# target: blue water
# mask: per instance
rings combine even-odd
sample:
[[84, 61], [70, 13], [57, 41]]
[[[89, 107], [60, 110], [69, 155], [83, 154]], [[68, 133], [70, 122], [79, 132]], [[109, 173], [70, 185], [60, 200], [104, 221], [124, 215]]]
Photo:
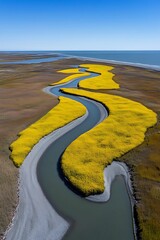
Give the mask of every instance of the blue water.
[[72, 224], [67, 234], [63, 239], [66, 240], [114, 240], [134, 240], [132, 216], [132, 210], [130, 200], [123, 177], [119, 177], [112, 183], [111, 197], [108, 202], [104, 203], [91, 202], [73, 192], [68, 186], [66, 181], [64, 181], [64, 177], [60, 177], [62, 173], [60, 170], [60, 157], [69, 144], [82, 134], [95, 126], [100, 119], [100, 111], [97, 107], [94, 102], [89, 102], [84, 98], [60, 92], [60, 88], [76, 88], [80, 80], [96, 76], [97, 74], [92, 73], [87, 77], [80, 77], [71, 82], [55, 86], [51, 89], [51, 93], [57, 96], [69, 97], [69, 98], [81, 103], [88, 109], [88, 117], [83, 122], [66, 133], [51, 144], [43, 154], [40, 159], [37, 168], [38, 180], [45, 195], [51, 204], [57, 211], [62, 216]]
[[[50, 57], [50, 56], [47, 58], [45, 58], [41, 57], [43, 58], [33, 59], [35, 58], [31, 59], [24, 60], [12, 61], [4, 62], [0, 62], [0, 64], [34, 64], [43, 63], [57, 61], [65, 58], [64, 57], [63, 55], [62, 55], [60, 55], [56, 57]], [[38, 53], [37, 53], [37, 55], [42, 55]], [[31, 54], [30, 52], [29, 54]], [[15, 54], [16, 56], [16, 53]]]
[[19, 55], [27, 54], [30, 55], [35, 55], [33, 54], [38, 55], [51, 55], [55, 53], [55, 51], [0, 51], [0, 54], [4, 54]]
[[160, 51], [55, 51], [55, 53], [60, 53], [66, 55], [82, 57], [86, 57], [100, 59], [117, 61], [124, 62], [133, 63], [150, 65], [155, 66], [159, 66], [160, 68]]
[[[0, 54], [3, 53], [15, 55], [21, 55], [26, 54], [31, 55], [29, 54], [38, 55], [42, 57], [38, 59], [35, 59], [23, 60], [8, 62], [0, 62], [0, 64], [29, 64], [46, 62], [50, 62], [60, 60], [68, 57], [68, 56], [72, 57], [73, 56], [81, 58], [90, 58], [99, 60], [99, 59], [111, 62], [112, 64], [112, 61], [116, 63], [124, 63], [130, 65], [140, 66], [153, 69], [160, 70], [160, 50], [158, 51], [23, 51], [17, 52], [19, 51], [5, 52], [0, 52]], [[57, 54], [60, 56], [53, 57], [52, 54]], [[48, 58], [43, 58], [44, 55], [48, 55]]]

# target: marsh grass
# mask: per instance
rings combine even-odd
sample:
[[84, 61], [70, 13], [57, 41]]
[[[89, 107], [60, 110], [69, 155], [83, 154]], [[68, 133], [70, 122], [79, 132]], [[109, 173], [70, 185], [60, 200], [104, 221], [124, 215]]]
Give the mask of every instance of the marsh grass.
[[[137, 164], [136, 171], [138, 174], [140, 185], [138, 185], [139, 189], [140, 200], [137, 206], [138, 213], [139, 217], [140, 226], [142, 230], [142, 239], [148, 240], [152, 239], [153, 240], [159, 240], [160, 234], [160, 204], [159, 206], [160, 200], [160, 150], [159, 146], [160, 138], [160, 126], [158, 121], [156, 132], [149, 134], [146, 138], [146, 142], [142, 146], [148, 145], [148, 152], [147, 149], [142, 157], [140, 154], [141, 163]], [[143, 161], [145, 157], [145, 162]]]
[[[14, 167], [12, 162], [6, 160], [6, 155], [5, 153], [1, 153], [0, 160], [1, 166], [0, 183], [0, 188], [1, 192], [0, 197], [0, 232], [1, 234], [6, 230], [6, 226], [9, 225], [11, 218], [12, 216], [13, 218], [13, 213], [18, 201], [17, 196], [17, 184], [18, 170]], [[7, 148], [6, 152], [8, 150]], [[5, 159], [6, 161], [3, 160]], [[1, 235], [0, 237], [1, 240]]]
[[160, 138], [160, 112], [157, 112], [157, 119], [158, 119], [157, 123], [153, 128], [149, 128], [145, 135], [144, 142], [140, 145], [127, 153], [120, 158], [119, 161], [123, 161], [128, 164], [131, 171], [131, 176], [133, 181], [132, 183], [134, 187], [134, 193], [137, 200], [135, 207], [136, 211], [136, 217], [138, 229], [139, 239], [148, 240], [159, 240], [160, 232], [160, 203], [159, 205], [160, 199], [160, 183], [159, 179], [160, 173], [160, 150], [159, 146]]

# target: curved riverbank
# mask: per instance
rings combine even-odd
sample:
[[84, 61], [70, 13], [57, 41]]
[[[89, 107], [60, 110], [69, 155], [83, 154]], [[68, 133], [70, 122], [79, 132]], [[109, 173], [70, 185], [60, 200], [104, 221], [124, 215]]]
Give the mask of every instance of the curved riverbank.
[[24, 239], [49, 239], [56, 240], [61, 239], [67, 230], [69, 225], [63, 218], [59, 216], [50, 204], [43, 193], [37, 179], [37, 164], [41, 156], [50, 144], [61, 136], [66, 132], [72, 129], [86, 119], [88, 115], [87, 112], [84, 116], [57, 130], [40, 140], [38, 144], [36, 144], [32, 150], [26, 158], [23, 164], [20, 169], [19, 190], [19, 203], [16, 212], [16, 214], [12, 221], [11, 228], [7, 231], [5, 235], [6, 239], [11, 240]]
[[[116, 194], [120, 194], [118, 198], [114, 196], [111, 200], [107, 205], [99, 204], [89, 202], [84, 199], [77, 196], [69, 189], [65, 187], [66, 181], [63, 182], [64, 178], [60, 179], [60, 175], [56, 172], [57, 164], [58, 160], [59, 162], [59, 157], [64, 150], [66, 146], [66, 142], [72, 137], [72, 139], [77, 138], [73, 136], [77, 130], [75, 128], [73, 132], [72, 130], [72, 135], [68, 133], [63, 136], [63, 140], [59, 139], [59, 142], [53, 143], [50, 147], [47, 152], [44, 153], [38, 165], [38, 178], [42, 188], [49, 201], [52, 203], [54, 208], [63, 216], [68, 219], [72, 224], [69, 232], [65, 235], [64, 239], [78, 239], [83, 236], [83, 239], [97, 239], [98, 235], [96, 234], [101, 230], [101, 239], [108, 237], [112, 239], [117, 239], [120, 233], [123, 239], [134, 239], [133, 234], [131, 237], [132, 227], [132, 217], [129, 212], [131, 208], [129, 199], [126, 190], [125, 184], [121, 186], [122, 182], [116, 182], [116, 188], [118, 184], [118, 192], [122, 187], [123, 190]], [[121, 210], [124, 211], [120, 213], [118, 219], [115, 215], [115, 201], [122, 198], [122, 195], [124, 198], [122, 203], [120, 199], [117, 211]], [[113, 226], [113, 221], [117, 227], [117, 231], [116, 235], [112, 232], [110, 227], [102, 226], [107, 222], [109, 226]], [[88, 225], [88, 222], [90, 222], [91, 229], [87, 229], [87, 233], [83, 228]], [[95, 226], [94, 220], [94, 216], [96, 216], [97, 221]], [[58, 190], [54, 196], [53, 188]], [[127, 229], [124, 230], [124, 226], [128, 226]], [[65, 197], [65, 205], [64, 202], [64, 195]], [[124, 214], [126, 219], [124, 219], [123, 213]], [[114, 213], [110, 214], [112, 210]], [[124, 197], [122, 193], [122, 192], [124, 193]]]
[[[53, 132], [53, 134], [56, 138], [49, 142], [48, 136], [42, 139], [42, 143], [36, 151], [35, 147], [28, 156], [30, 156], [32, 160], [26, 160], [21, 168], [20, 182], [21, 186], [20, 197], [22, 199], [18, 207], [17, 213], [20, 217], [15, 217], [13, 226], [7, 235], [7, 239], [37, 239], [61, 239], [67, 230], [69, 225], [65, 220], [58, 216], [57, 212], [50, 213], [53, 206], [65, 216], [71, 216], [63, 210], [57, 205], [61, 200], [64, 201], [63, 196], [65, 194], [65, 204], [61, 205], [61, 207], [66, 208], [66, 204], [72, 202], [71, 208], [68, 208], [67, 211], [72, 210], [72, 212], [76, 213], [74, 208], [75, 200], [79, 207], [83, 205], [85, 215], [89, 210], [94, 208], [94, 213], [92, 210], [92, 216], [101, 213], [103, 214], [99, 217], [102, 218], [98, 226], [96, 222], [98, 233], [100, 228], [105, 238], [107, 234], [111, 234], [112, 239], [117, 239], [113, 232], [108, 231], [104, 233], [105, 228], [102, 227], [104, 220], [109, 220], [108, 225], [113, 224], [113, 222], [108, 219], [108, 213], [104, 214], [104, 210], [111, 211], [116, 207], [114, 201], [107, 206], [98, 206], [78, 197], [68, 189], [64, 185], [63, 181], [59, 181], [59, 175], [55, 179], [57, 162], [54, 163], [56, 153], [57, 155], [57, 160], [66, 147], [66, 140], [69, 139], [70, 143], [75, 138], [76, 126], [67, 130], [66, 135], [64, 130], [64, 128], [59, 136], [57, 131]], [[84, 132], [98, 123], [101, 117], [103, 120], [102, 113], [106, 116], [106, 109], [100, 104], [90, 100], [79, 97], [71, 97], [76, 98], [78, 101], [83, 102], [87, 101], [87, 107], [89, 103], [93, 103], [90, 107], [90, 118], [86, 117], [82, 122], [77, 125], [80, 129]], [[129, 231], [132, 231], [131, 226], [126, 229], [125, 220], [128, 225], [128, 220], [131, 220], [129, 211], [128, 219], [124, 219], [123, 225], [121, 225], [118, 218], [117, 225], [119, 230], [115, 233], [119, 235], [120, 231], [124, 239], [132, 238]], [[94, 229], [90, 229], [82, 239], [90, 239], [87, 234], [91, 235]], [[54, 185], [57, 180], [64, 187], [63, 190], [56, 185]], [[82, 213], [76, 212], [84, 223], [85, 219]], [[69, 239], [75, 239], [75, 235], [70, 235], [66, 234], [65, 239], [69, 236]], [[44, 192], [45, 196], [38, 185], [37, 185], [39, 181]], [[115, 223], [115, 215], [110, 213], [110, 217], [112, 217]], [[46, 196], [49, 202], [46, 209]], [[72, 138], [70, 138], [68, 134], [72, 131]], [[51, 161], [46, 157], [50, 153]], [[38, 182], [36, 176], [36, 168], [38, 172]], [[22, 215], [27, 216], [21, 222]], [[125, 194], [125, 186], [121, 185], [122, 188]], [[97, 238], [96, 233], [91, 239]], [[78, 234], [77, 230], [71, 233]], [[34, 227], [29, 223], [34, 222]], [[59, 201], [55, 203], [55, 197]], [[122, 215], [124, 212], [124, 208], [122, 208]], [[62, 151], [60, 151], [59, 147], [62, 147]], [[36, 194], [39, 198], [34, 198]], [[53, 164], [55, 165], [53, 173]], [[42, 204], [39, 204], [40, 198]], [[123, 197], [121, 193], [119, 197]], [[49, 210], [49, 214], [45, 212]], [[81, 125], [86, 120], [85, 124]], [[53, 151], [53, 144], [55, 146]], [[128, 204], [130, 202], [126, 199]], [[88, 221], [88, 218], [90, 214], [86, 218]], [[57, 90], [55, 87], [55, 93]], [[62, 194], [60, 198], [59, 194]], [[127, 210], [129, 210], [129, 204]], [[29, 222], [28, 219], [32, 219]], [[25, 225], [25, 231], [23, 230]], [[48, 146], [49, 148], [45, 151]], [[117, 196], [113, 198], [116, 199]], [[40, 208], [37, 207], [38, 204]], [[40, 161], [38, 162], [39, 157]]]
[[135, 240], [137, 239], [137, 230], [136, 221], [134, 218], [134, 207], [136, 203], [136, 199], [135, 201], [132, 185], [131, 178], [129, 170], [126, 164], [122, 162], [114, 161], [104, 169], [104, 179], [105, 189], [103, 193], [102, 194], [92, 195], [86, 197], [87, 200], [97, 202], [105, 202], [109, 201], [111, 194], [111, 189], [113, 182], [117, 176], [123, 176], [126, 186], [131, 205], [132, 211], [133, 226], [134, 232], [134, 236]]

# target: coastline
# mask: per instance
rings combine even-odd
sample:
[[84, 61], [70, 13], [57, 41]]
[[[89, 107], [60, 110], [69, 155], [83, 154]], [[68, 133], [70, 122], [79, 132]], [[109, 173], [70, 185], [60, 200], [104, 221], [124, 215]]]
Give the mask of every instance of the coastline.
[[[17, 64], [30, 64], [45, 63], [62, 60], [65, 59], [65, 60], [70, 59], [84, 60], [87, 61], [105, 63], [117, 65], [136, 67], [145, 69], [149, 70], [160, 71], [160, 66], [158, 65], [147, 64], [130, 62], [124, 61], [112, 60], [106, 59], [96, 58], [81, 56], [71, 55], [60, 53], [51, 53], [51, 55], [54, 54], [58, 56], [51, 57], [39, 58], [23, 60], [14, 61], [10, 61], [2, 62], [0, 60], [0, 64], [3, 65], [10, 64], [8, 65]], [[49, 53], [48, 54], [49, 56]]]
[[156, 65], [145, 64], [139, 63], [127, 62], [123, 61], [109, 60], [96, 58], [86, 57], [78, 56], [64, 55], [69, 59], [76, 58], [78, 60], [86, 60], [96, 62], [105, 63], [123, 66], [128, 66], [142, 68], [147, 70], [151, 70], [160, 71], [160, 66]]

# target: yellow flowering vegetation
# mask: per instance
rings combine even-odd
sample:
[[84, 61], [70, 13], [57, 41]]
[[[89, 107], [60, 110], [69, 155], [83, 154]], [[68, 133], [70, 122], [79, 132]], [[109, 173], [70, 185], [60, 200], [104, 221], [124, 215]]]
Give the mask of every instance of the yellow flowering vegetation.
[[117, 89], [119, 88], [119, 84], [118, 84], [113, 80], [114, 74], [109, 71], [113, 70], [113, 67], [109, 66], [94, 64], [82, 64], [78, 67], [84, 68], [88, 68], [87, 69], [86, 71], [96, 73], [100, 74], [99, 75], [95, 77], [90, 78], [85, 80], [81, 80], [79, 84], [79, 88], [80, 87], [84, 89], [91, 89], [95, 90], [102, 89]]
[[11, 154], [11, 158], [13, 161], [15, 165], [19, 167], [23, 162], [25, 158], [31, 150], [35, 144], [37, 144], [41, 138], [47, 135], [53, 131], [80, 117], [85, 114], [86, 110], [86, 108], [81, 104], [80, 103], [70, 99], [62, 97], [59, 97], [60, 103], [52, 109], [44, 116], [36, 122], [18, 134], [19, 138], [10, 145], [10, 148], [12, 152]]
[[80, 72], [80, 69], [78, 68], [74, 68], [72, 69], [67, 69], [58, 71], [58, 72], [63, 73], [74, 74], [72, 75], [71, 75], [55, 83], [50, 84], [51, 86], [55, 86], [57, 85], [66, 83], [77, 78], [89, 76], [91, 74], [87, 72]]
[[65, 69], [57, 71], [60, 73], [70, 73], [68, 74], [74, 73], [72, 74], [80, 73], [84, 73], [80, 71], [80, 68], [72, 68], [68, 69]]
[[85, 195], [102, 192], [104, 191], [104, 184], [103, 171], [105, 167], [113, 161], [113, 159], [117, 159], [124, 154], [142, 143], [147, 129], [155, 124], [157, 120], [155, 113], [139, 103], [122, 97], [100, 93], [95, 93], [83, 90], [73, 89], [63, 89], [64, 93], [69, 93], [93, 99], [102, 103], [109, 109], [109, 117], [107, 118], [101, 123], [91, 130], [83, 134], [68, 147], [62, 157], [62, 168], [65, 175], [74, 186]]

